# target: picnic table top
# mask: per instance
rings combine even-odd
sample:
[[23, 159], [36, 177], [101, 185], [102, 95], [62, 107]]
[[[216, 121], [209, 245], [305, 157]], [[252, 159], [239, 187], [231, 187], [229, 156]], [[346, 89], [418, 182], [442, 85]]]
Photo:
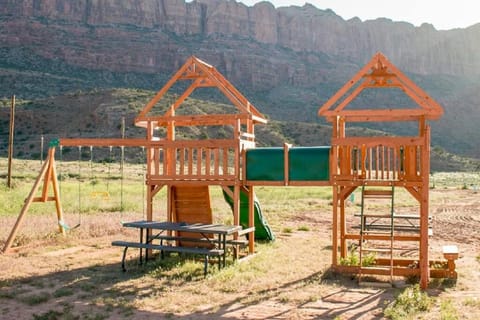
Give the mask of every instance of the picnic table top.
[[191, 232], [203, 233], [222, 234], [227, 235], [235, 233], [243, 229], [241, 225], [206, 224], [202, 223], [190, 223], [178, 222], [158, 221], [154, 221], [141, 220], [137, 221], [134, 221], [122, 223], [124, 227], [140, 228], [160, 230], [163, 230]]

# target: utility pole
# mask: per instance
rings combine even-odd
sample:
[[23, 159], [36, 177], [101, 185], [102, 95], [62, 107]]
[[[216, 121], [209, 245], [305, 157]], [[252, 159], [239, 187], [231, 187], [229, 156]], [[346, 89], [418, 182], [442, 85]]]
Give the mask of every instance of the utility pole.
[[10, 123], [9, 132], [8, 154], [8, 163], [7, 184], [7, 188], [11, 188], [12, 165], [13, 152], [14, 132], [15, 108], [15, 95], [13, 95], [11, 101]]

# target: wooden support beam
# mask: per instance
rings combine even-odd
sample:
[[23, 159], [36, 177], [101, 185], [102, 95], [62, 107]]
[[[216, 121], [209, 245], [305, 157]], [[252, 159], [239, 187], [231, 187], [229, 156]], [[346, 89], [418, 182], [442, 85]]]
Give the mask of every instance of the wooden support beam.
[[338, 251], [338, 199], [339, 187], [335, 186], [331, 187], [333, 188], [332, 211], [332, 266], [335, 267], [338, 265], [338, 257], [337, 259]]
[[[25, 216], [33, 202], [38, 202], [55, 201], [58, 222], [59, 230], [62, 234], [65, 234], [65, 230], [60, 222], [63, 221], [63, 217], [57, 178], [55, 166], [55, 161], [54, 157], [55, 151], [55, 147], [51, 147], [49, 150], [48, 158], [44, 163], [36, 180], [25, 202], [13, 228], [12, 229], [7, 239], [3, 249], [4, 253], [8, 252], [12, 245], [16, 235], [22, 223]], [[54, 195], [49, 197], [48, 194], [43, 192], [41, 197], [35, 197], [36, 194], [42, 181], [44, 182], [44, 192], [48, 187], [51, 182], [53, 186]]]
[[[248, 196], [249, 202], [249, 210], [248, 223], [249, 221], [248, 227], [250, 228], [254, 228], [255, 226], [255, 222], [254, 209], [255, 211], [254, 204], [255, 200], [254, 187], [250, 185], [249, 190]], [[255, 252], [255, 237], [254, 233], [251, 233], [249, 237], [249, 253], [252, 254]]]
[[11, 189], [12, 182], [11, 184], [12, 178], [12, 165], [13, 161], [14, 145], [14, 137], [15, 109], [15, 95], [13, 95], [11, 101], [10, 117], [9, 128], [8, 152], [8, 156], [7, 183], [7, 187]]

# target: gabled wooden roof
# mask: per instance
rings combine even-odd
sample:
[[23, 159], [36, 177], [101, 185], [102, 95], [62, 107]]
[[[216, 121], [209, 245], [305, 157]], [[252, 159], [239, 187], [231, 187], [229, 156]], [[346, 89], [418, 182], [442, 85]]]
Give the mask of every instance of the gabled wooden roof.
[[[327, 118], [328, 121], [333, 121], [338, 116], [342, 117], [347, 121], [361, 122], [384, 121], [408, 121], [424, 119], [437, 120], [443, 115], [443, 108], [424, 91], [420, 88], [389, 61], [381, 52], [375, 54], [371, 60], [334, 95], [319, 109], [318, 114]], [[347, 110], [346, 106], [356, 98], [363, 90], [368, 88], [399, 88], [417, 104], [419, 108], [377, 109], [365, 109]]]
[[[227, 119], [250, 119], [257, 123], [266, 123], [267, 120], [236, 88], [212, 66], [192, 55], [186, 62], [154, 97], [147, 104], [139, 114], [135, 120], [135, 125], [145, 127], [147, 121], [153, 121], [160, 125], [164, 125], [169, 121], [173, 121], [177, 124], [181, 123], [185, 125], [189, 123], [206, 125], [211, 124], [218, 124]], [[237, 108], [239, 112], [233, 115], [201, 115], [175, 116], [175, 111], [195, 89], [202, 87], [217, 87], [233, 105]], [[149, 112], [174, 84], [180, 80], [188, 80], [192, 82], [190, 86], [177, 98], [168, 110], [163, 116], [148, 116]]]

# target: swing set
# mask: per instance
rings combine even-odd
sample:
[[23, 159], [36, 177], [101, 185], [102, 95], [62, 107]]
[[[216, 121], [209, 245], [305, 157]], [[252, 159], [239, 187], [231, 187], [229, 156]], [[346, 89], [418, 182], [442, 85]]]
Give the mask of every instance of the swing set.
[[[59, 231], [62, 235], [66, 235], [66, 232], [80, 227], [82, 223], [82, 164], [84, 161], [82, 155], [82, 150], [85, 146], [89, 146], [89, 175], [90, 183], [95, 186], [97, 177], [94, 173], [94, 164], [93, 147], [109, 147], [109, 154], [107, 164], [106, 190], [92, 190], [89, 195], [91, 199], [106, 201], [111, 200], [110, 187], [109, 181], [111, 180], [112, 174], [111, 165], [114, 160], [113, 153], [113, 146], [121, 147], [120, 175], [120, 213], [123, 214], [124, 206], [124, 144], [137, 147], [138, 145], [132, 145], [130, 139], [110, 139], [104, 144], [101, 139], [57, 139], [51, 141], [49, 145], [48, 155], [32, 188], [28, 196], [4, 246], [3, 252], [8, 252], [23, 221], [25, 215], [28, 211], [32, 203], [39, 202], [55, 202], [57, 220]], [[61, 201], [62, 187], [62, 179], [57, 178], [63, 174], [57, 170], [57, 164], [60, 164], [60, 170], [64, 162], [63, 151], [63, 147], [78, 147], [77, 173], [78, 189], [78, 202], [77, 206], [78, 220], [76, 224], [72, 226], [67, 223], [65, 219]], [[59, 163], [56, 162], [55, 155], [57, 147], [60, 150]], [[136, 144], [139, 139], [134, 139]], [[142, 199], [145, 193], [143, 190]], [[142, 210], [145, 211], [145, 205]]]
[[[81, 164], [85, 162], [83, 153], [84, 147], [79, 145], [78, 148], [77, 171], [75, 178], [78, 186], [78, 200], [77, 202], [78, 222], [74, 227], [70, 227], [65, 221], [61, 220], [57, 222], [67, 230], [76, 229], [81, 225], [82, 203], [84, 199], [82, 190], [82, 184], [83, 178], [88, 176], [89, 185], [91, 185], [91, 189], [88, 197], [90, 200], [105, 203], [111, 202], [112, 198], [110, 187], [110, 181], [112, 178], [112, 172], [111, 167], [115, 159], [113, 155], [113, 146], [109, 146], [108, 157], [101, 162], [106, 164], [106, 168], [102, 169], [95, 168], [95, 163], [99, 162], [97, 158], [95, 162], [94, 153], [94, 147], [92, 146], [87, 147], [89, 159], [88, 162], [88, 174], [82, 174], [85, 168], [86, 167]], [[123, 168], [124, 158], [124, 154], [122, 149], [120, 167], [120, 193], [119, 191], [120, 202], [119, 209], [122, 214], [124, 207], [123, 199], [124, 189], [124, 172]], [[59, 167], [58, 171], [60, 176], [59, 183], [60, 194], [62, 195], [62, 183], [66, 176], [62, 174], [62, 167], [64, 166], [63, 151], [63, 145], [58, 148], [60, 152], [59, 161]], [[106, 181], [104, 188], [98, 188], [99, 182], [98, 183], [99, 178]], [[83, 189], [89, 188], [88, 187], [84, 187]]]

